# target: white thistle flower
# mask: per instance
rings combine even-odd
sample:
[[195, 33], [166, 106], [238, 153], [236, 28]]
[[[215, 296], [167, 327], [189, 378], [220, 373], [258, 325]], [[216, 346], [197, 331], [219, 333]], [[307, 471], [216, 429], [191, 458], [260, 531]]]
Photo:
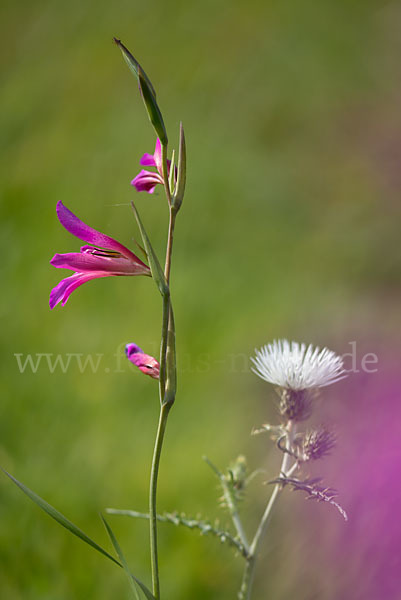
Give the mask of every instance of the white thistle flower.
[[346, 377], [342, 358], [326, 348], [321, 349], [318, 347], [308, 346], [285, 340], [274, 341], [272, 343], [264, 346], [259, 350], [255, 349], [256, 357], [251, 359], [254, 365], [252, 371], [266, 381], [284, 388], [297, 391], [327, 386]]

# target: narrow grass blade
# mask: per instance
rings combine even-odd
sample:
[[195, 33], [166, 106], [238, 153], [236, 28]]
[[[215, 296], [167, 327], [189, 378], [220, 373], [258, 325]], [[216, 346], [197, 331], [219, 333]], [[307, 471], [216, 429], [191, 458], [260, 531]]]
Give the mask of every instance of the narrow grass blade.
[[73, 534], [118, 565], [121, 566], [119, 562], [105, 550], [95, 542], [80, 529], [48, 503], [2, 468], [5, 474], [36, 504], [45, 512], [62, 526], [68, 530]]
[[140, 231], [147, 255], [152, 276], [162, 296], [165, 297], [170, 292], [161, 266], [144, 227], [134, 203], [130, 202]]
[[138, 585], [145, 596], [150, 600], [154, 600], [154, 597], [148, 588], [130, 572], [127, 562], [119, 544], [111, 528], [108, 523], [102, 515], [100, 515], [104, 525], [112, 543], [121, 562], [123, 568], [129, 580], [131, 588], [136, 599], [140, 600], [138, 594], [136, 584]]

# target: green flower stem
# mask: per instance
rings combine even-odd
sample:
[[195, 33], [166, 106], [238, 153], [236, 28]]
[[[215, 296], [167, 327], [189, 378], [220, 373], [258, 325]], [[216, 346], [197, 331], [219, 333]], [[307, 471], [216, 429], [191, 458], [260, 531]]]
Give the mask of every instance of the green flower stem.
[[160, 599], [160, 591], [158, 565], [157, 536], [157, 484], [160, 460], [164, 436], [169, 412], [174, 402], [176, 390], [175, 365], [175, 344], [174, 321], [170, 298], [170, 294], [165, 294], [163, 298], [163, 318], [161, 352], [161, 362], [159, 386], [160, 399], [161, 403], [159, 421], [155, 442], [151, 470], [149, 499], [150, 531], [150, 541], [151, 563], [153, 594], [156, 600]]
[[150, 545], [151, 559], [152, 581], [152, 591], [156, 600], [160, 599], [160, 590], [158, 566], [157, 537], [157, 516], [156, 507], [157, 483], [162, 446], [169, 412], [172, 404], [163, 404], [161, 407], [159, 421], [155, 443], [151, 471], [149, 503], [150, 521]]
[[[239, 600], [250, 600], [255, 571], [256, 559], [258, 555], [260, 547], [271, 513], [273, 507], [282, 489], [281, 484], [276, 484], [268, 502], [261, 520], [249, 549], [249, 553], [244, 571], [241, 587], [238, 596]], [[283, 456], [279, 475], [292, 473], [294, 469], [297, 465], [296, 464], [289, 468], [289, 464], [292, 456], [286, 451]], [[289, 421], [287, 426], [286, 437], [286, 447], [288, 450], [291, 448], [295, 433], [295, 426], [293, 422]]]
[[[163, 314], [162, 335], [160, 361], [160, 379], [159, 386], [161, 403], [167, 402], [166, 394], [167, 390], [166, 385], [166, 378], [169, 377], [169, 394], [171, 394], [171, 387], [174, 387], [174, 397], [175, 395], [175, 381], [176, 377], [175, 372], [175, 329], [173, 312], [170, 295], [166, 293], [163, 297]], [[164, 274], [168, 287], [169, 285], [173, 244], [176, 213], [170, 205], [169, 214], [169, 225]], [[165, 184], [165, 188], [168, 189], [168, 184]], [[171, 383], [174, 379], [174, 384]]]
[[160, 404], [162, 405], [164, 400], [166, 381], [166, 359], [167, 347], [170, 313], [170, 309], [171, 305], [170, 300], [169, 293], [163, 296], [162, 323], [161, 348], [160, 353], [160, 365], [159, 386], [159, 390]]
[[165, 191], [169, 206], [171, 206], [171, 194], [169, 184], [168, 168], [167, 161], [167, 151], [168, 147], [166, 142], [166, 144], [162, 144], [162, 169], [164, 184]]
[[[176, 391], [175, 329], [173, 312], [169, 289], [163, 295], [163, 310], [161, 344], [159, 390], [161, 406], [158, 427], [155, 442], [151, 470], [149, 500], [150, 544], [153, 594], [156, 600], [160, 600], [160, 589], [158, 563], [157, 536], [157, 485], [160, 460], [168, 416], [175, 399]], [[162, 163], [164, 186], [169, 206], [169, 224], [165, 266], [164, 274], [168, 287], [170, 276], [174, 230], [176, 213], [171, 206], [171, 196], [168, 179], [167, 158], [167, 144], [162, 146]]]
[[169, 212], [169, 226], [167, 246], [166, 252], [165, 269], [165, 277], [168, 285], [169, 283], [170, 277], [171, 263], [174, 234], [175, 225], [176, 213], [172, 207], [170, 207]]
[[162, 356], [159, 385], [161, 403], [159, 421], [155, 442], [151, 470], [149, 500], [151, 565], [153, 594], [156, 600], [160, 600], [160, 590], [158, 566], [157, 533], [157, 486], [159, 467], [164, 437], [168, 416], [175, 399], [176, 389], [175, 341], [174, 320], [169, 293], [163, 297]]

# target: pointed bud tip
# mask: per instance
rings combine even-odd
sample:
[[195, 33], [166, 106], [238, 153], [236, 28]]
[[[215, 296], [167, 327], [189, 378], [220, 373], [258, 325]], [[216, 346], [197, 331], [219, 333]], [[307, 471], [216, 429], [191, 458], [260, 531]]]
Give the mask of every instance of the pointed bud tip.
[[125, 353], [128, 358], [133, 354], [138, 353], [142, 353], [143, 355], [143, 350], [137, 345], [133, 343], [127, 343], [125, 347]]

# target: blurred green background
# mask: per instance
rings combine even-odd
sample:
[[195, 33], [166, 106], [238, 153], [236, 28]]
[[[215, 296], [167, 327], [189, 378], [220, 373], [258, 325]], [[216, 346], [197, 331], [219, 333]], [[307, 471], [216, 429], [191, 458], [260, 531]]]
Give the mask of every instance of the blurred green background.
[[[154, 137], [133, 79], [111, 39], [118, 35], [139, 59], [155, 85], [173, 147], [176, 143], [180, 119], [185, 124], [188, 152], [187, 196], [177, 223], [172, 282], [177, 328], [180, 391], [170, 419], [161, 468], [158, 508], [220, 518], [223, 526], [229, 520], [215, 502], [219, 494], [213, 475], [201, 458], [205, 453], [222, 469], [241, 452], [246, 454], [251, 468], [266, 468], [267, 475], [254, 479], [242, 509], [250, 533], [255, 527], [270, 489], [262, 484], [277, 473], [280, 458], [269, 438], [249, 436], [252, 427], [276, 418], [273, 388], [250, 373], [248, 358], [256, 347], [281, 337], [325, 345], [342, 354], [355, 348], [359, 373], [323, 392], [315, 418], [336, 425], [340, 441], [336, 453], [314, 470], [341, 491], [341, 501], [351, 516], [347, 526], [331, 506], [306, 503], [300, 495], [285, 493], [276, 509], [258, 569], [254, 598], [321, 600], [372, 598], [379, 580], [387, 581], [386, 598], [399, 598], [399, 589], [380, 561], [380, 545], [392, 529], [386, 521], [384, 538], [365, 535], [379, 509], [393, 495], [384, 476], [380, 490], [372, 482], [372, 462], [380, 433], [385, 443], [392, 422], [394, 440], [399, 433], [396, 408], [385, 410], [384, 382], [394, 381], [399, 330], [401, 137], [400, 4], [381, 0], [302, 2], [207, 0], [203, 2], [48, 1], [1, 3], [1, 248], [2, 292], [0, 464], [59, 509], [103, 545], [110, 546], [97, 514], [107, 506], [146, 510], [150, 460], [158, 413], [157, 384], [129, 367], [121, 353], [125, 343], [134, 341], [151, 354], [158, 353], [161, 301], [149, 278], [114, 278], [92, 282], [75, 291], [65, 307], [49, 311], [47, 295], [65, 273], [49, 266], [53, 253], [76, 251], [80, 243], [59, 226], [54, 207], [59, 199], [89, 224], [131, 246], [137, 233], [128, 203], [134, 197], [159, 252], [165, 244], [167, 211], [163, 194], [137, 194], [129, 184], [138, 171], [141, 154], [154, 151]], [[0, 594], [6, 600], [48, 600], [130, 598], [126, 580], [117, 568], [55, 524], [4, 477], [0, 479]], [[216, 540], [168, 525], [159, 525], [163, 598], [226, 600], [236, 598], [243, 560]], [[149, 583], [148, 524], [121, 517], [109, 517], [134, 572]], [[19, 370], [15, 354], [101, 355], [99, 371], [81, 371], [73, 360], [65, 374], [58, 366], [52, 374], [43, 360], [36, 372]], [[366, 352], [378, 355], [378, 372], [370, 374], [359, 369]], [[385, 454], [388, 465], [400, 454], [396, 445]], [[351, 471], [366, 457], [360, 480]]]

